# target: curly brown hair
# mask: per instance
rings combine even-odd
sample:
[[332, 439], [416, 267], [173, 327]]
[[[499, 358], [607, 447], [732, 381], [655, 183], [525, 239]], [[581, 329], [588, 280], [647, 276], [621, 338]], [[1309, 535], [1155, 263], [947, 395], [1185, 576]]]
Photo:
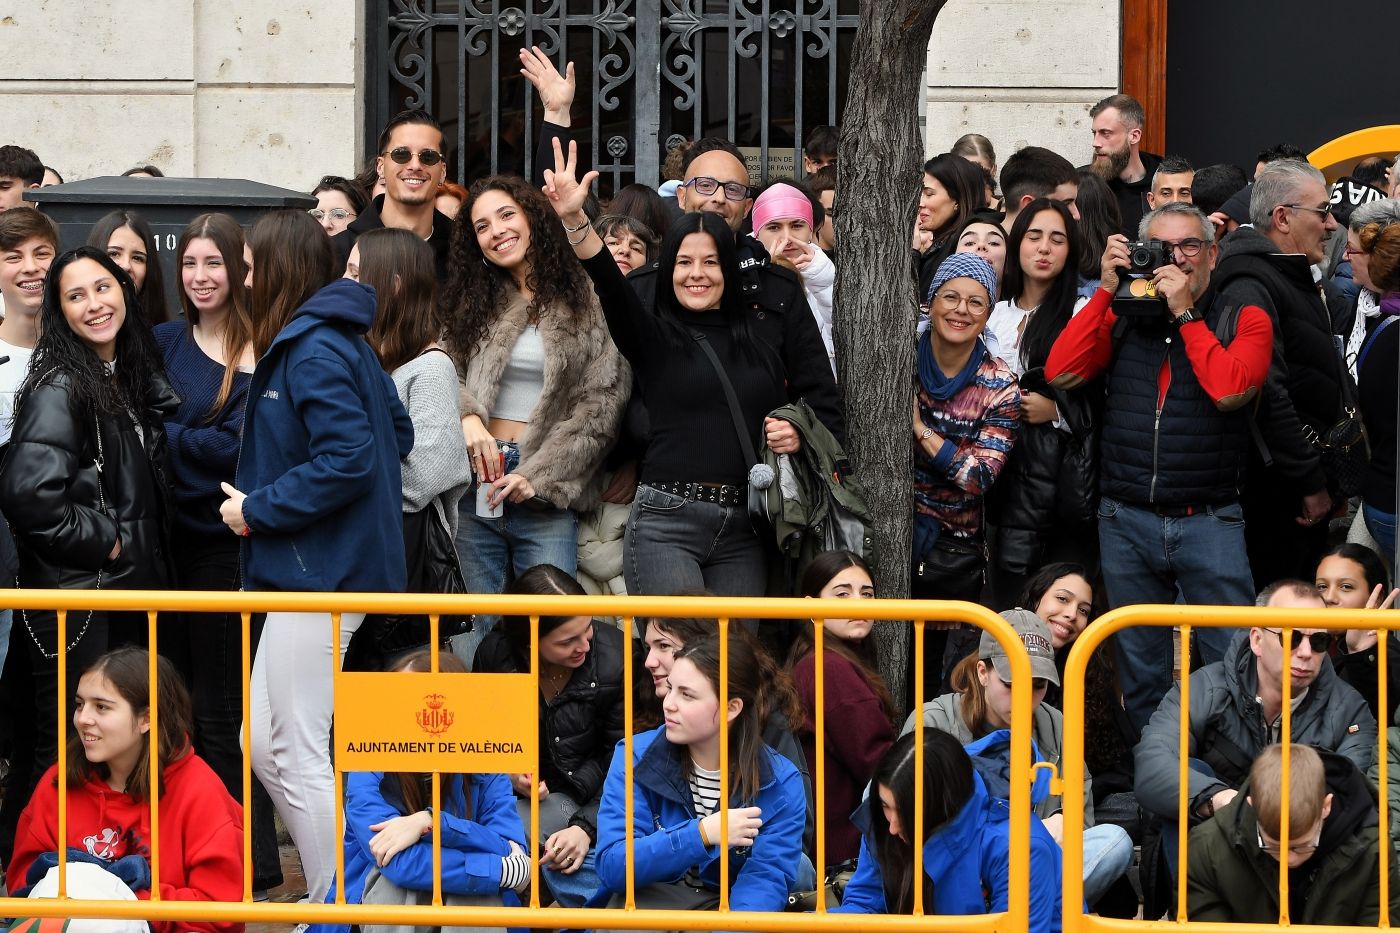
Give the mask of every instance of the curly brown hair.
[[496, 175], [474, 182], [453, 225], [450, 249], [448, 283], [440, 298], [441, 317], [445, 325], [447, 346], [456, 356], [469, 356], [481, 345], [490, 323], [514, 287], [510, 273], [487, 260], [478, 243], [471, 219], [474, 205], [483, 194], [492, 191], [503, 192], [519, 205], [529, 224], [531, 235], [526, 260], [530, 264], [526, 282], [533, 294], [532, 310], [558, 308], [577, 317], [586, 314], [591, 306], [591, 284], [564, 235], [561, 224], [542, 192], [519, 177]]

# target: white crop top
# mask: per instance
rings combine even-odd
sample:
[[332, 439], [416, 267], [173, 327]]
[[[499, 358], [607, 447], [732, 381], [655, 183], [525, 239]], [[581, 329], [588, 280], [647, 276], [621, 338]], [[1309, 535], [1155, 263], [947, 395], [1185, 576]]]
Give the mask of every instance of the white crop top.
[[545, 357], [543, 343], [537, 326], [530, 325], [523, 330], [512, 351], [511, 356], [502, 373], [499, 390], [490, 414], [491, 418], [523, 422], [528, 422], [543, 390]]

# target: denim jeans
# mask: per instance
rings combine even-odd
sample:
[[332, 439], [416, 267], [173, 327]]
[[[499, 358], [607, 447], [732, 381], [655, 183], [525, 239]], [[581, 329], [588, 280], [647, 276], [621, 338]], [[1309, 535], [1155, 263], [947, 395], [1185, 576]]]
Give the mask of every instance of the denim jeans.
[[[1243, 512], [1237, 503], [1212, 507], [1186, 517], [1168, 517], [1104, 496], [1099, 503], [1099, 525], [1103, 574], [1111, 607], [1135, 604], [1251, 605], [1254, 600], [1253, 582], [1245, 547]], [[1136, 733], [1140, 734], [1172, 683], [1173, 658], [1171, 629], [1164, 627], [1139, 627], [1122, 630], [1114, 637], [1125, 709]], [[1197, 633], [1202, 664], [1221, 660], [1234, 632], [1230, 629], [1202, 628]]]
[[[577, 515], [567, 507], [538, 511], [507, 501], [499, 518], [483, 518], [476, 514], [477, 484], [475, 480], [460, 502], [456, 545], [465, 583], [470, 593], [501, 594], [510, 581], [532, 567], [550, 563], [573, 576], [577, 567]], [[473, 631], [454, 639], [453, 650], [470, 667], [477, 647], [495, 625], [499, 617], [477, 615]], [[512, 472], [519, 466], [520, 454], [517, 444], [498, 441], [498, 446], [505, 456], [505, 472]]]
[[624, 538], [624, 574], [629, 595], [667, 595], [704, 590], [717, 595], [762, 596], [767, 588], [767, 554], [748, 517], [746, 506], [726, 506], [686, 499], [641, 484], [633, 503]]
[[1126, 873], [1132, 862], [1134, 854], [1134, 845], [1126, 830], [1115, 824], [1103, 823], [1084, 830], [1082, 859], [1083, 875], [1083, 896], [1090, 909], [1115, 881]]
[[[550, 868], [541, 868], [541, 875], [557, 902], [563, 907], [581, 907], [602, 885], [596, 870], [596, 844], [589, 848], [577, 872], [568, 873]], [[561, 792], [552, 792], [540, 802], [540, 835], [536, 846], [542, 850], [545, 842], [555, 833], [566, 828], [579, 807], [574, 800]], [[530, 799], [517, 797], [517, 811], [528, 836], [530, 824]]]
[[1392, 512], [1386, 512], [1374, 506], [1363, 502], [1362, 511], [1367, 530], [1376, 541], [1388, 563], [1393, 563], [1396, 544], [1396, 515]]

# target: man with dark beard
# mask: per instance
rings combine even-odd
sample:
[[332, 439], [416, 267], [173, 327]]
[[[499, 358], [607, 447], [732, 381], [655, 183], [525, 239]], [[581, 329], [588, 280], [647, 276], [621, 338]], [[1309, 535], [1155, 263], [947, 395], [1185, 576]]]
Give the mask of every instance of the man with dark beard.
[[1118, 199], [1124, 235], [1135, 240], [1142, 217], [1150, 208], [1147, 201], [1153, 175], [1162, 160], [1160, 156], [1140, 151], [1139, 146], [1145, 121], [1145, 114], [1141, 103], [1129, 95], [1120, 94], [1107, 97], [1091, 108], [1093, 158], [1089, 167], [1107, 183]]

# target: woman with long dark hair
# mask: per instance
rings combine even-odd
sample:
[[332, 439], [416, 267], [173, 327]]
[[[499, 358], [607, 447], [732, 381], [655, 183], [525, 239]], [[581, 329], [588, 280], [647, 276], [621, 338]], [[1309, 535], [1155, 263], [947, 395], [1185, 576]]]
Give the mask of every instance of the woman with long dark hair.
[[[763, 742], [759, 706], [761, 668], [748, 640], [728, 640], [728, 707], [721, 712], [719, 701], [719, 640], [706, 639], [681, 649], [669, 671], [664, 725], [635, 737], [632, 744], [635, 901], [640, 908], [714, 909], [719, 902], [719, 854], [728, 847], [730, 864], [730, 909], [737, 911], [781, 911], [795, 879], [801, 855], [807, 801], [798, 769]], [[626, 837], [626, 746], [620, 742], [613, 754], [599, 813], [598, 871], [602, 886], [592, 902], [597, 905], [620, 906], [626, 887], [627, 842]], [[728, 800], [721, 800], [720, 715], [728, 721]], [[727, 839], [720, 836], [720, 807], [729, 807]]]
[[[936, 728], [923, 728], [923, 775], [915, 771], [915, 733], [903, 734], [877, 766], [866, 806], [858, 817], [865, 826], [857, 868], [835, 913], [909, 914], [913, 912], [915, 883], [922, 884], [924, 912], [937, 915], [976, 915], [1006, 911], [1008, 903], [1009, 787], [997, 774], [1003, 762], [985, 762], [979, 742], [965, 750], [957, 738]], [[1060, 928], [1061, 851], [1037, 818], [1032, 816], [1030, 838], [1030, 933], [1050, 933]], [[915, 784], [923, 783], [923, 825], [914, 823]], [[917, 839], [923, 848], [923, 879], [914, 878], [913, 847]]]
[[[178, 405], [148, 331], [136, 312], [139, 306], [133, 281], [102, 251], [84, 245], [53, 261], [45, 281], [38, 339], [26, 379], [18, 395], [14, 427], [0, 473], [0, 508], [14, 533], [19, 555], [18, 585], [23, 588], [123, 589], [165, 589], [170, 583], [169, 504], [165, 475], [166, 441], [163, 421]], [[51, 611], [18, 611], [14, 622], [16, 641], [28, 650], [36, 712], [34, 761], [25, 795], [57, 756], [54, 710], [69, 699], [57, 695], [57, 619]], [[69, 685], [109, 647], [145, 640], [145, 618], [95, 611], [67, 614], [66, 658]]]
[[[434, 885], [432, 775], [425, 773], [349, 772], [345, 777], [345, 902], [353, 904], [405, 905], [431, 903]], [[440, 873], [443, 903], [450, 906], [503, 906], [502, 895], [509, 891], [521, 893], [528, 887], [531, 867], [526, 838], [507, 774], [442, 774], [440, 794], [441, 809], [436, 815], [442, 830]], [[431, 671], [430, 651], [418, 649], [393, 663], [392, 673], [421, 674]], [[465, 676], [467, 667], [455, 655], [444, 652], [439, 655], [439, 673]], [[314, 924], [305, 933], [350, 933], [349, 924]], [[396, 925], [359, 924], [359, 933], [390, 933], [404, 929]], [[482, 933], [503, 933], [503, 928], [471, 928]], [[325, 901], [334, 904], [337, 894], [333, 885]], [[432, 267], [431, 250], [425, 246], [428, 264]]]
[[[576, 179], [576, 148], [571, 144], [568, 160], [556, 145], [554, 170], [546, 171], [546, 192], [599, 296], [612, 338], [637, 373], [650, 419], [651, 437], [624, 541], [624, 570], [629, 594], [663, 594], [704, 589], [723, 595], [763, 594], [768, 582], [766, 547], [748, 520], [746, 505], [748, 474], [754, 463], [744, 449], [744, 435], [757, 439], [761, 428], [773, 453], [795, 453], [801, 440], [791, 423], [766, 417], [774, 409], [807, 395], [816, 414], [836, 436], [842, 433], [832, 374], [812, 315], [755, 313], [746, 306], [733, 234], [717, 214], [691, 212], [674, 221], [663, 240], [654, 296], [645, 306], [618, 269], [582, 209], [595, 172]], [[792, 273], [771, 265], [764, 274], [789, 277]], [[726, 379], [735, 397], [737, 412], [727, 400]]]
[[1008, 241], [1008, 267], [1002, 293], [1008, 297], [997, 305], [987, 325], [997, 344], [994, 352], [1018, 375], [1021, 395], [1021, 429], [1016, 450], [1008, 460], [1006, 474], [989, 501], [988, 521], [995, 529], [991, 581], [995, 608], [1011, 608], [1030, 571], [1052, 560], [1077, 560], [1089, 566], [1097, 565], [1097, 473], [1096, 412], [1090, 392], [1052, 389], [1044, 379], [1044, 365], [1050, 348], [1083, 301], [1077, 297], [1081, 240], [1076, 221], [1064, 205], [1051, 199], [1036, 199], [1019, 214]]
[[[598, 624], [589, 616], [540, 616], [538, 663], [540, 692], [539, 734], [553, 739], [541, 742], [539, 768], [541, 865], [546, 882], [559, 903], [577, 908], [596, 890], [598, 882], [595, 866], [599, 803], [612, 750], [625, 733], [622, 637], [615, 626]], [[527, 673], [531, 670], [529, 618], [507, 616], [480, 644], [472, 670], [491, 673]], [[509, 585], [506, 592], [531, 595], [585, 595], [575, 578], [549, 564], [528, 569]], [[519, 774], [511, 776], [518, 796], [522, 823], [529, 820], [530, 775]]]
[[171, 320], [172, 316], [168, 307], [161, 265], [153, 232], [144, 217], [136, 211], [116, 210], [102, 217], [90, 229], [87, 244], [104, 252], [129, 275], [135, 287], [145, 321], [150, 328]]
[[964, 157], [950, 153], [943, 153], [925, 162], [916, 220], [914, 258], [920, 303], [927, 306], [932, 298], [930, 288], [934, 274], [943, 260], [956, 250], [957, 234], [963, 228], [973, 213], [986, 207], [986, 197], [982, 170]]
[[[855, 858], [859, 848], [859, 832], [848, 819], [859, 804], [877, 763], [894, 741], [892, 697], [877, 669], [871, 633], [874, 623], [866, 618], [824, 618], [823, 652], [825, 732], [825, 782], [823, 806], [826, 825], [826, 864], [835, 865]], [[848, 551], [828, 551], [818, 555], [805, 569], [799, 590], [804, 597], [860, 600], [876, 598], [872, 570], [860, 556]], [[810, 627], [799, 628], [789, 655], [790, 670], [805, 715], [799, 733], [810, 768], [814, 770], [817, 750], [815, 728], [815, 639]]]
[[1091, 169], [1085, 168], [1078, 171], [1078, 192], [1076, 203], [1079, 214], [1078, 228], [1083, 242], [1078, 265], [1079, 283], [1076, 295], [1087, 300], [1098, 289], [1101, 276], [1100, 263], [1109, 238], [1122, 230], [1122, 222], [1117, 197], [1104, 180]]
[[[406, 576], [402, 537], [400, 461], [412, 448], [412, 426], [388, 377], [364, 338], [377, 308], [372, 290], [337, 276], [330, 241], [306, 212], [290, 210], [265, 213], [250, 234], [252, 304], [255, 310], [253, 344], [258, 361], [251, 379], [235, 485], [222, 484], [228, 497], [219, 508], [224, 523], [242, 539], [242, 585], [249, 590], [402, 592]], [[334, 861], [334, 793], [329, 741], [332, 712], [331, 679], [364, 613], [340, 613], [340, 655], [333, 653], [332, 614], [269, 612], [252, 670], [252, 766], [282, 815], [300, 853], [311, 900], [321, 900], [330, 886]]]
[[[1400, 589], [1391, 589], [1388, 568], [1376, 552], [1360, 544], [1345, 542], [1330, 549], [1319, 562], [1315, 576], [1317, 590], [1329, 608], [1372, 609], [1390, 609], [1400, 594]], [[1378, 655], [1380, 649], [1376, 629], [1350, 629], [1338, 643], [1339, 652], [1332, 658], [1337, 674], [1364, 697], [1373, 714], [1381, 718], [1387, 714], [1378, 708]], [[1400, 699], [1400, 641], [1391, 633], [1384, 639], [1387, 658], [1388, 703], [1393, 707]]]
[[[453, 228], [449, 282], [442, 296], [447, 349], [456, 363], [461, 383], [459, 398], [462, 428], [476, 480], [476, 495], [462, 498], [457, 545], [467, 586], [474, 593], [500, 593], [512, 578], [533, 566], [549, 563], [572, 575], [577, 565], [577, 513], [594, 507], [602, 490], [602, 460], [616, 434], [629, 391], [628, 373], [608, 335], [598, 301], [543, 196], [521, 178], [494, 176], [474, 183]], [[468, 660], [495, 620], [480, 616], [476, 630], [457, 649]]]

